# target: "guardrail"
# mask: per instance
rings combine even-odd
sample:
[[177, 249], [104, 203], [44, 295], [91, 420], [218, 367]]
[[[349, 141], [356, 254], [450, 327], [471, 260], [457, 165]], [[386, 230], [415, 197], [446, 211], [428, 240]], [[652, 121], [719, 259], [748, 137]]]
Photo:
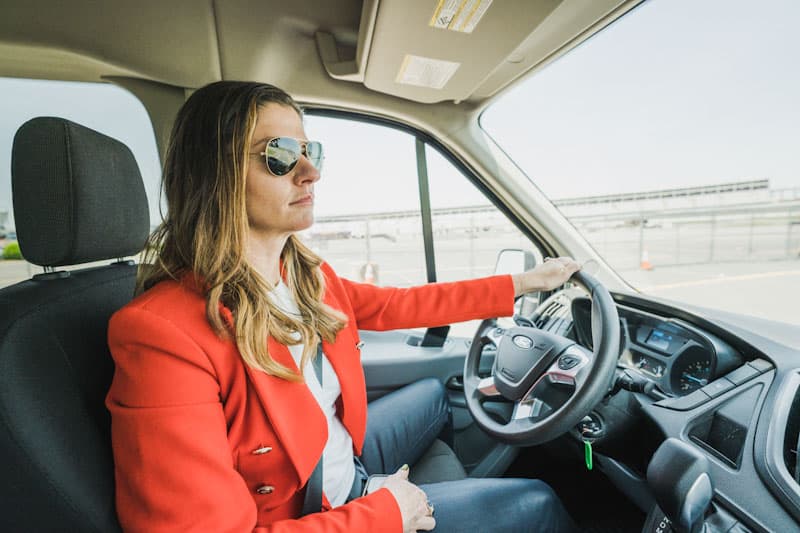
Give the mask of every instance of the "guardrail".
[[[569, 220], [613, 267], [620, 270], [712, 262], [791, 259], [800, 257], [800, 194], [796, 194], [783, 193], [785, 200], [669, 208], [636, 209], [609, 211], [584, 215], [567, 215]], [[514, 227], [492, 206], [469, 206], [465, 207], [432, 210], [436, 245], [444, 244], [445, 253], [458, 253], [464, 263], [470, 265], [470, 275], [493, 261], [493, 254], [485, 254], [487, 249], [497, 249], [499, 243], [513, 240]], [[336, 251], [330, 240], [363, 240], [363, 247], [346, 246], [347, 252], [361, 258], [366, 262], [373, 262], [373, 250], [378, 238], [384, 241], [382, 248], [391, 243], [407, 255], [413, 246], [401, 246], [406, 241], [421, 241], [420, 211], [400, 211], [388, 213], [326, 217], [319, 218], [311, 233], [305, 235], [311, 244], [323, 245], [327, 253]], [[392, 258], [393, 263], [404, 260]], [[437, 263], [440, 254], [437, 245]]]
[[[672, 190], [616, 195], [583, 199], [576, 198], [554, 202], [594, 248], [617, 270], [709, 263], [800, 259], [800, 188], [772, 190], [765, 187], [766, 179], [737, 184], [722, 201], [712, 195], [729, 185], [701, 187], [684, 190]], [[368, 263], [380, 267], [382, 283], [404, 285], [423, 282], [425, 278], [420, 212], [416, 210], [367, 214], [320, 217], [304, 238], [345, 275], [360, 276]], [[438, 272], [441, 280], [467, 278], [491, 273], [499, 248], [527, 246], [529, 241], [493, 206], [488, 204], [432, 210]], [[666, 208], [666, 198], [692, 203], [701, 205]], [[13, 279], [25, 277], [26, 272], [14, 270]], [[750, 197], [759, 201], [732, 202]], [[28, 265], [27, 276], [32, 274]]]
[[647, 267], [647, 261], [652, 265], [669, 266], [692, 263], [705, 263], [733, 261], [793, 259], [800, 257], [800, 200], [784, 202], [658, 210], [571, 217], [572, 222], [598, 251], [617, 268]]

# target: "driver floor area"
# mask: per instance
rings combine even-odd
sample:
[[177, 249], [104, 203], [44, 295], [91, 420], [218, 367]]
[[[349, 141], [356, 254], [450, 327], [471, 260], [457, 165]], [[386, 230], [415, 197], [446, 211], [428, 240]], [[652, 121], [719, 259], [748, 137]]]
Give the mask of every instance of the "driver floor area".
[[614, 487], [604, 474], [596, 470], [588, 471], [585, 466], [583, 456], [576, 456], [573, 461], [555, 456], [542, 447], [522, 448], [519, 456], [506, 473], [505, 477], [521, 477], [539, 479], [549, 484], [560, 498], [582, 532], [593, 533], [640, 533], [647, 516], [625, 496]]

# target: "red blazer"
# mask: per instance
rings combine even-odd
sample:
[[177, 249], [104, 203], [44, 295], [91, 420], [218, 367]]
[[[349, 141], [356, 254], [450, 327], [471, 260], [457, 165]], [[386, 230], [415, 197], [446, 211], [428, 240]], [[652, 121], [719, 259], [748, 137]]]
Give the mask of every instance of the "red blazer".
[[[385, 488], [334, 509], [324, 506], [324, 511], [300, 518], [305, 485], [320, 457], [328, 436], [325, 417], [305, 384], [279, 379], [245, 365], [233, 341], [217, 337], [206, 320], [204, 297], [186, 277], [183, 282], [163, 281], [114, 314], [109, 325], [109, 343], [117, 368], [105, 403], [112, 414], [112, 440], [115, 463], [117, 512], [123, 528], [128, 531], [267, 532], [305, 531], [309, 532], [402, 531], [401, 515], [394, 496]], [[360, 454], [365, 433], [367, 408], [365, 380], [360, 361], [358, 329], [379, 330], [435, 326], [472, 319], [512, 314], [513, 284], [508, 275], [454, 283], [430, 284], [409, 289], [381, 288], [340, 279], [327, 264], [322, 266], [326, 281], [325, 302], [348, 315], [348, 323], [333, 343], [322, 346], [341, 384], [339, 416], [352, 437], [356, 454]], [[287, 348], [269, 337], [268, 345], [271, 356], [288, 368], [297, 368]], [[222, 308], [229, 321], [230, 310]]]

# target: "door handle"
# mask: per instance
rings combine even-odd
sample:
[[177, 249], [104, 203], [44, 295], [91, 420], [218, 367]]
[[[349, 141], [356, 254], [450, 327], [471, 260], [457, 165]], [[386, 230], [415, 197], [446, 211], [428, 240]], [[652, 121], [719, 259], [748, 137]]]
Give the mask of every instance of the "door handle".
[[459, 375], [457, 376], [453, 376], [449, 378], [446, 384], [447, 388], [452, 390], [463, 391], [463, 377]]

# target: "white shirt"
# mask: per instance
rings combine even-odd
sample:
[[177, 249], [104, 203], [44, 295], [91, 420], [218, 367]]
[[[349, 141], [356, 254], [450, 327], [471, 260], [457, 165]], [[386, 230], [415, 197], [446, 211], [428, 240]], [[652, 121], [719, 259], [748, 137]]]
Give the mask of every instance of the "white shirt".
[[[323, 490], [330, 504], [334, 507], [344, 504], [350, 493], [355, 475], [355, 468], [353, 458], [353, 443], [350, 435], [336, 415], [335, 403], [341, 393], [339, 380], [327, 358], [323, 357], [322, 371], [324, 387], [320, 386], [313, 367], [313, 363], [309, 360], [302, 372], [305, 378], [307, 386], [325, 415], [328, 427], [328, 439], [323, 452]], [[288, 314], [299, 316], [300, 313], [295, 300], [288, 287], [281, 280], [271, 293], [274, 303]], [[303, 349], [303, 344], [287, 346], [295, 362], [299, 367]]]

